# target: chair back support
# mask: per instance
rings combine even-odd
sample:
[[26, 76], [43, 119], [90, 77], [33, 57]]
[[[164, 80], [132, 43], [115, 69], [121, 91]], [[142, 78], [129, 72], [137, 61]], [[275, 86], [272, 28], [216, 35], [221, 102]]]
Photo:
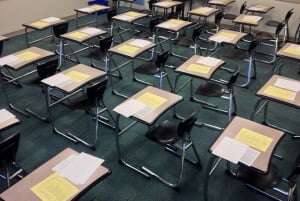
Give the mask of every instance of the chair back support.
[[155, 0], [149, 0], [148, 5], [150, 11], [153, 11], [153, 4], [159, 1]]
[[113, 7], [112, 9], [107, 12], [107, 19], [110, 24], [112, 22], [112, 18], [117, 15], [117, 9]]
[[285, 17], [284, 22], [285, 24], [289, 24], [288, 23], [291, 17], [294, 13], [294, 9], [290, 9], [287, 13]]
[[155, 28], [156, 25], [162, 22], [162, 19], [160, 18], [157, 18], [150, 20], [149, 24], [149, 28], [152, 34], [154, 32]]
[[106, 89], [107, 84], [107, 80], [106, 80], [99, 82], [93, 85], [88, 87], [86, 90], [86, 92], [88, 100], [88, 104], [90, 107], [94, 107], [97, 106], [99, 101], [102, 100], [103, 100], [103, 96]]
[[250, 42], [249, 49], [248, 50], [249, 56], [253, 56], [257, 47], [259, 43], [259, 41], [258, 40], [254, 40]]
[[108, 51], [111, 47], [113, 40], [113, 36], [109, 36], [109, 37], [104, 38], [99, 41], [99, 46], [100, 50], [104, 53], [107, 53]]
[[0, 55], [1, 57], [3, 50], [3, 48], [4, 44], [3, 46], [4, 42], [2, 40], [0, 43]]
[[60, 38], [60, 36], [68, 32], [68, 28], [69, 26], [68, 22], [67, 22], [53, 26], [53, 33], [56, 38]]
[[279, 36], [279, 35], [284, 27], [284, 22], [283, 24], [282, 22], [278, 24], [276, 28], [275, 33], [276, 38], [280, 37]]
[[227, 84], [227, 89], [228, 87], [229, 92], [233, 92], [233, 89], [234, 85], [238, 78], [240, 73], [240, 72], [239, 68], [237, 71], [235, 71], [229, 80]]
[[203, 31], [203, 26], [201, 26], [193, 30], [192, 37], [193, 42], [196, 43], [197, 40], [200, 36]]
[[38, 75], [41, 80], [51, 76], [55, 74], [57, 71], [58, 65], [59, 67], [59, 61], [57, 57], [56, 59], [47, 61], [47, 62], [41, 64], [36, 66]]
[[16, 133], [6, 138], [1, 141], [0, 142], [0, 158], [1, 162], [3, 162], [7, 164], [14, 162], [16, 160], [16, 156], [18, 149], [19, 145], [20, 133]]
[[193, 113], [188, 117], [179, 123], [177, 128], [177, 132], [179, 137], [184, 137], [185, 135], [190, 133], [194, 125], [197, 120], [195, 111], [194, 113]]
[[162, 68], [165, 64], [168, 58], [170, 53], [168, 52], [170, 51], [166, 51], [164, 52], [163, 52], [157, 55], [155, 63], [157, 67]]
[[245, 1], [242, 5], [240, 9], [240, 14], [243, 14], [247, 6], [247, 1]]
[[224, 13], [221, 11], [217, 12], [217, 14], [215, 16], [215, 25], [218, 27], [220, 27], [221, 22], [224, 16]]

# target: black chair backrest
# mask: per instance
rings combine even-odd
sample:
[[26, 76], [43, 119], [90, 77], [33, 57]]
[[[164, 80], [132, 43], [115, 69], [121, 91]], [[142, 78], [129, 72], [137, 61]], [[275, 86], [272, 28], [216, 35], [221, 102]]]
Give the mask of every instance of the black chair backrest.
[[293, 14], [294, 13], [294, 9], [290, 9], [287, 13], [285, 17], [284, 23], [285, 22], [287, 25], [289, 21], [289, 20]]
[[0, 57], [2, 54], [3, 50], [3, 46], [4, 42], [2, 40], [0, 43]]
[[275, 31], [275, 36], [278, 37], [279, 37], [280, 32], [281, 32], [284, 27], [284, 22], [283, 24], [282, 22], [278, 24]]
[[217, 12], [217, 14], [215, 16], [215, 25], [219, 27], [224, 16], [224, 13], [221, 11]]
[[113, 9], [117, 9], [118, 5], [118, 0], [112, 0], [112, 3], [111, 8]]
[[196, 113], [191, 114], [189, 117], [186, 118], [178, 124], [177, 131], [179, 137], [182, 137], [187, 134], [190, 133], [194, 125], [197, 120], [196, 115]]
[[60, 38], [60, 36], [68, 32], [68, 28], [69, 26], [68, 22], [67, 22], [53, 26], [53, 33], [55, 37]]
[[153, 4], [159, 1], [157, 0], [149, 0], [148, 4], [150, 12], [151, 11], [153, 10]]
[[5, 163], [8, 164], [15, 161], [16, 160], [16, 156], [18, 149], [19, 145], [20, 133], [15, 133], [4, 139], [0, 141], [0, 161]]
[[161, 18], [157, 18], [150, 20], [149, 24], [149, 28], [152, 34], [154, 32], [155, 26], [163, 21]]
[[240, 70], [238, 69], [239, 70], [235, 71], [229, 80], [227, 84], [228, 89], [231, 93], [233, 90], [234, 85], [237, 80], [240, 73]]
[[165, 64], [168, 58], [170, 53], [168, 52], [170, 51], [167, 51], [163, 52], [157, 55], [155, 62], [155, 63], [157, 67], [162, 68]]
[[59, 61], [57, 57], [56, 59], [47, 61], [47, 62], [41, 64], [36, 66], [38, 75], [41, 80], [51, 76], [55, 74], [57, 71], [58, 65], [59, 67]]
[[107, 80], [105, 80], [100, 82], [99, 82], [91, 86], [87, 87], [86, 92], [88, 100], [88, 104], [90, 107], [94, 107], [97, 106], [99, 101], [102, 100], [103, 100], [103, 96], [106, 89], [107, 84]]
[[253, 40], [252, 42], [251, 40], [249, 47], [248, 52], [250, 56], [253, 56], [255, 52], [257, 45], [258, 47], [259, 41], [257, 40]]
[[240, 15], [241, 13], [242, 15], [245, 10], [247, 6], [247, 1], [245, 1], [242, 5], [240, 9]]
[[192, 37], [193, 42], [195, 43], [203, 31], [203, 26], [201, 26], [193, 30]]
[[104, 53], [108, 53], [107, 52], [110, 48], [112, 44], [113, 40], [113, 36], [109, 36], [109, 37], [104, 38], [99, 41], [99, 46], [100, 50]]
[[107, 12], [107, 18], [108, 22], [112, 22], [112, 18], [117, 15], [117, 9], [113, 7], [112, 9]]

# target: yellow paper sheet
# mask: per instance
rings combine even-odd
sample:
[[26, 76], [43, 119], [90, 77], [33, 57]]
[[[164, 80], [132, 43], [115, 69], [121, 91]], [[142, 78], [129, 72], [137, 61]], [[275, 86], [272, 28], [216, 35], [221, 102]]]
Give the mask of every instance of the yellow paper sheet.
[[139, 101], [143, 103], [149, 107], [151, 107], [151, 109], [156, 109], [162, 105], [166, 102], [167, 102], [167, 99], [164, 98], [149, 92], [147, 92], [145, 93], [136, 99]]
[[295, 100], [296, 96], [296, 92], [287, 90], [288, 89], [285, 89], [270, 85], [271, 86], [269, 86], [264, 90], [264, 94], [268, 96], [270, 96], [285, 100], [289, 100], [291, 101]]
[[173, 19], [172, 19], [167, 22], [171, 24], [181, 25], [185, 23], [185, 21]]
[[300, 56], [300, 47], [289, 47], [285, 49], [284, 48], [284, 52], [289, 54], [294, 55]]
[[31, 191], [38, 197], [43, 201], [67, 201], [71, 199], [75, 194], [79, 192], [79, 189], [74, 185], [70, 182], [56, 173], [54, 173], [42, 181], [31, 188]]
[[210, 72], [211, 68], [211, 67], [199, 64], [190, 64], [187, 68], [188, 71], [195, 72], [203, 74], [208, 74]]
[[257, 16], [244, 16], [242, 19], [242, 21], [253, 24], [257, 24], [259, 20], [259, 17]]
[[117, 49], [121, 52], [122, 52], [130, 54], [135, 54], [140, 48], [134, 46], [128, 45], [122, 45]]
[[91, 76], [86, 74], [85, 74], [78, 71], [71, 71], [65, 74], [65, 75], [69, 77], [72, 81], [77, 82], [82, 82], [86, 80]]
[[40, 29], [45, 27], [49, 25], [47, 22], [39, 21], [35, 22], [30, 25], [37, 28], [41, 28]]
[[205, 14], [211, 11], [212, 8], [206, 7], [201, 7], [196, 9], [192, 12], [200, 14]]
[[25, 51], [21, 53], [16, 56], [23, 61], [32, 61], [40, 57], [41, 55], [37, 53], [35, 53], [31, 51]]
[[236, 36], [236, 34], [235, 33], [225, 32], [220, 32], [220, 35], [229, 39], [229, 40], [233, 40]]
[[74, 39], [80, 39], [78, 40], [84, 39], [90, 36], [86, 33], [81, 32], [77, 31], [75, 32], [69, 33], [68, 36]]
[[256, 149], [260, 151], [265, 152], [273, 141], [272, 138], [266, 136], [248, 129], [244, 128], [243, 127], [235, 137], [235, 139]]
[[141, 14], [137, 12], [130, 11], [125, 14], [131, 17], [139, 17]]

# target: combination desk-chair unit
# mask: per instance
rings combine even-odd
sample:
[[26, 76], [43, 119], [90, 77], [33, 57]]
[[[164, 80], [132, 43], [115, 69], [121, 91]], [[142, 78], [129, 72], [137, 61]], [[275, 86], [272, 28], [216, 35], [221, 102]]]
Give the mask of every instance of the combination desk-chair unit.
[[[221, 79], [216, 79], [212, 78], [216, 71], [224, 66], [225, 62], [222, 60], [211, 57], [206, 57], [194, 55], [175, 70], [178, 74], [176, 77], [174, 90], [177, 94], [188, 84], [190, 84], [190, 100], [194, 102], [199, 103], [205, 108], [214, 110], [220, 112], [228, 114], [228, 121], [230, 122], [232, 118], [236, 111], [236, 103], [233, 91], [233, 85], [237, 78], [238, 74], [238, 70], [230, 79], [231, 80], [227, 82]], [[228, 108], [223, 110], [219, 108], [214, 104], [199, 99], [195, 97], [194, 83], [194, 79], [200, 79], [206, 82], [200, 85], [196, 91], [196, 95], [211, 97], [219, 97], [229, 101]], [[222, 130], [223, 128], [203, 122], [197, 121], [196, 125], [200, 126], [204, 126], [218, 130]], [[183, 75], [190, 77], [182, 86], [178, 86], [179, 78]], [[182, 116], [176, 112], [175, 115], [182, 120]]]
[[[69, 61], [76, 63], [80, 63], [79, 58], [78, 60], [77, 54], [90, 49], [91, 50], [94, 48], [99, 48], [99, 45], [95, 44], [92, 43], [91, 40], [96, 38], [101, 39], [101, 36], [105, 35], [108, 32], [105, 30], [103, 30], [99, 28], [91, 27], [84, 27], [64, 34], [60, 36], [59, 55], [59, 67], [61, 67], [63, 63], [63, 59], [67, 59]], [[67, 41], [75, 43], [84, 46], [84, 47], [74, 51], [72, 47], [71, 49], [71, 45], [67, 46], [73, 51], [69, 54], [65, 54], [65, 44]], [[90, 65], [92, 65], [92, 56], [90, 60]], [[75, 60], [71, 57], [75, 56]]]
[[[9, 55], [0, 58], [0, 74], [1, 78], [6, 80], [6, 83], [15, 84], [19, 85], [21, 80], [32, 75], [37, 73], [37, 67], [40, 63], [51, 59], [55, 57], [55, 53], [36, 47], [31, 47], [26, 49], [25, 49]], [[39, 116], [30, 110], [26, 109], [24, 110], [15, 105], [11, 101], [9, 97], [9, 93], [4, 85], [3, 90], [7, 102], [10, 108], [28, 117], [28, 113], [29, 113], [37, 117]], [[33, 69], [29, 67], [33, 65]]]
[[[98, 123], [101, 123], [114, 129], [114, 125], [108, 123], [112, 120], [111, 113], [106, 107], [103, 100], [103, 95], [106, 88], [106, 74], [105, 72], [83, 64], [78, 64], [63, 71], [47, 78], [41, 81], [45, 90], [45, 97], [48, 115], [54, 134], [60, 135], [75, 143], [80, 143], [92, 149], [96, 149], [96, 145], [99, 133]], [[93, 144], [86, 141], [69, 131], [63, 131], [55, 126], [55, 119], [53, 109], [57, 104], [62, 103], [72, 108], [84, 110], [90, 114], [91, 118], [95, 119], [95, 136]], [[104, 111], [108, 113], [110, 119], [101, 116]], [[91, 110], [95, 109], [95, 111]]]
[[[109, 176], [112, 172], [102, 164], [104, 160], [85, 153], [79, 153], [71, 148], [67, 148], [49, 160], [29, 174], [23, 179], [8, 189], [1, 193], [0, 198], [5, 201], [26, 201], [57, 200], [73, 201], [81, 198], [84, 194]], [[82, 178], [77, 178], [79, 174]]]
[[[61, 24], [66, 22], [66, 21], [57, 17], [48, 17], [32, 22], [23, 24], [23, 25], [25, 28], [25, 37], [27, 45], [28, 46], [32, 45], [33, 44], [49, 38], [54, 37], [53, 31], [53, 27], [54, 27]], [[51, 31], [51, 34], [47, 36], [31, 41], [29, 38], [29, 31], [32, 30], [41, 32], [42, 31], [47, 30], [47, 29]]]
[[264, 17], [253, 15], [248, 15], [243, 14], [239, 15], [236, 19], [235, 18], [233, 22], [239, 25], [239, 29], [242, 33], [243, 32], [245, 31], [244, 27], [247, 26], [249, 26], [249, 33], [252, 33], [252, 27], [257, 26], [258, 26], [260, 22], [263, 18]]
[[[117, 144], [118, 158], [121, 164], [148, 178], [152, 176], [172, 188], [178, 188], [181, 182], [183, 175], [183, 170], [185, 159], [185, 153], [188, 148], [192, 147], [197, 159], [197, 161], [193, 163], [201, 167], [201, 163], [200, 158], [190, 136], [190, 131], [196, 120], [196, 118], [192, 115], [179, 124], [178, 127], [171, 122], [165, 121], [156, 126], [156, 123], [163, 114], [174, 107], [174, 106], [184, 99], [180, 96], [154, 87], [148, 86], [131, 97], [113, 109], [118, 114], [116, 122], [117, 126], [117, 138], [116, 136]], [[138, 123], [146, 125], [149, 129], [146, 136], [164, 146], [171, 146], [177, 143], [179, 147], [178, 150], [182, 152], [177, 155], [181, 157], [181, 163], [179, 175], [175, 182], [170, 182], [145, 166], [138, 168], [126, 161], [121, 148], [120, 138], [124, 136], [125, 132]], [[120, 124], [120, 120], [121, 116], [132, 119], [132, 121], [129, 125], [121, 129]]]
[[[131, 63], [131, 66], [133, 74], [133, 80], [135, 81], [140, 80], [135, 77], [134, 71], [135, 63], [136, 58], [137, 59], [148, 60], [152, 59], [154, 55], [155, 43], [152, 42], [144, 39], [130, 39], [109, 49], [108, 53], [109, 63], [108, 70], [108, 74], [113, 94], [124, 98], [128, 98], [128, 96], [117, 91], [115, 88], [112, 77], [113, 72], [119, 71], [120, 72], [119, 70], [125, 67], [129, 64]], [[113, 58], [113, 54], [127, 58], [127, 61], [126, 61], [121, 64], [117, 64]], [[146, 58], [142, 57], [141, 56], [145, 54], [150, 51], [150, 58]]]
[[261, 14], [265, 14], [272, 10], [274, 7], [269, 5], [259, 4], [253, 4], [255, 5], [246, 6], [245, 10], [246, 10], [247, 13], [250, 13], [248, 12], [255, 14], [253, 13]]
[[235, 2], [235, 0], [209, 0], [207, 4], [213, 6], [214, 6], [221, 9], [223, 11], [226, 7]]
[[[278, 183], [273, 183], [274, 179], [277, 175], [276, 170], [270, 164], [273, 154], [277, 146], [284, 135], [283, 132], [249, 120], [236, 116], [212, 145], [209, 150], [212, 155], [208, 163], [205, 179], [204, 196], [204, 200], [208, 201], [209, 199], [208, 187], [210, 178], [223, 159], [227, 164], [226, 173], [244, 182], [251, 188], [268, 196], [268, 193], [264, 192], [264, 188], [270, 188], [274, 187], [274, 189], [280, 192], [284, 192], [274, 186]], [[232, 167], [232, 164], [236, 166], [236, 168]]]
[[153, 4], [154, 9], [154, 13], [156, 14], [158, 13], [158, 9], [163, 9], [163, 16], [166, 17], [168, 16], [170, 10], [172, 14], [173, 12], [174, 14], [174, 9], [178, 6], [183, 5], [183, 2], [179, 1], [160, 1]]
[[[77, 28], [82, 26], [86, 26], [91, 24], [95, 24], [93, 25], [97, 26], [98, 13], [102, 11], [102, 12], [106, 11], [111, 8], [110, 7], [103, 5], [96, 4], [86, 7], [73, 10], [76, 12], [76, 26]], [[79, 20], [81, 14], [81, 16], [84, 15], [90, 16], [94, 15], [95, 17], [94, 21], [90, 21], [84, 24], [79, 24]]]
[[206, 23], [208, 18], [213, 15], [218, 11], [218, 9], [210, 7], [203, 6], [199, 6], [201, 7], [198, 7], [189, 11], [188, 14], [189, 12], [189, 21], [191, 21], [193, 16], [199, 17], [198, 18], [198, 20], [204, 22], [202, 23]]
[[275, 68], [274, 71], [279, 73], [280, 75], [282, 70], [283, 62], [281, 61], [288, 59], [295, 60], [293, 61], [299, 62], [300, 58], [300, 46], [299, 44], [289, 43], [285, 43], [277, 53], [277, 60], [275, 64]]
[[[137, 32], [139, 32], [137, 26], [143, 26], [137, 22], [147, 17], [148, 15], [149, 14], [132, 11], [128, 11], [123, 13], [113, 16], [112, 18], [112, 22], [111, 35], [115, 35], [114, 36], [114, 42], [123, 42], [124, 40], [122, 36], [122, 34], [129, 33], [134, 35]], [[122, 41], [116, 41], [115, 38], [118, 36], [121, 40]], [[130, 25], [126, 27], [124, 27], [126, 25]]]
[[270, 103], [274, 102], [280, 104], [289, 106], [296, 109], [299, 109], [300, 105], [299, 93], [300, 87], [300, 81], [288, 78], [283, 76], [277, 75], [273, 75], [256, 94], [260, 99], [256, 102], [255, 108], [252, 114], [252, 120], [259, 112], [263, 111], [263, 123], [267, 125], [281, 130], [292, 135], [295, 139], [300, 137], [295, 132], [288, 129], [282, 128], [278, 125], [273, 124], [268, 121], [268, 116], [270, 109], [268, 109]]

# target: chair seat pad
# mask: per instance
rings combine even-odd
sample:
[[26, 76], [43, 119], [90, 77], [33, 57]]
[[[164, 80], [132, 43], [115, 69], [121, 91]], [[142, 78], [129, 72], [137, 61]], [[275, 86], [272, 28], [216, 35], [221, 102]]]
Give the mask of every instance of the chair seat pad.
[[159, 125], [148, 132], [146, 133], [146, 137], [158, 143], [163, 144], [172, 144], [176, 143], [179, 139], [177, 132], [177, 124], [167, 120], [165, 121], [164, 121]]
[[156, 64], [152, 62], [149, 62], [142, 64], [135, 68], [134, 70], [136, 73], [150, 75], [154, 75], [160, 72], [160, 69], [156, 67], [158, 66], [154, 65]]
[[267, 189], [271, 188], [275, 186], [280, 182], [281, 178], [281, 177], [279, 174], [278, 168], [274, 165], [271, 165], [267, 174], [262, 174], [256, 171], [244, 166], [240, 166], [238, 169], [237, 177], [246, 183], [256, 187], [264, 190]]
[[281, 23], [279, 21], [271, 20], [270, 20], [265, 23], [267, 26], [276, 27]]
[[196, 94], [204, 96], [213, 97], [219, 97], [223, 95], [225, 91], [225, 90], [222, 85], [215, 83], [207, 82], [204, 84], [200, 85], [196, 91]]

